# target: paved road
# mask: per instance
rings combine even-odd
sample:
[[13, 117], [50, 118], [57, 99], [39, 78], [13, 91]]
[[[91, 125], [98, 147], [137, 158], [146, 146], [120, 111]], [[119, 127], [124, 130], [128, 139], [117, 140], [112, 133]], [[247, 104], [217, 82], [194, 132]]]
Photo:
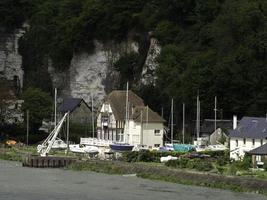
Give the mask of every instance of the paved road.
[[81, 199], [100, 200], [133, 200], [137, 199], [150, 200], [168, 200], [166, 199], [175, 200], [205, 200], [209, 199], [216, 200], [260, 200], [267, 199], [265, 196], [255, 194], [239, 193], [215, 189], [201, 187], [187, 186], [157, 181], [151, 181], [135, 177], [99, 174], [91, 172], [84, 172], [68, 171], [60, 169], [45, 169], [27, 168], [21, 167], [21, 163], [0, 160], [0, 200], [44, 200], [48, 199], [53, 200], [77, 200]]

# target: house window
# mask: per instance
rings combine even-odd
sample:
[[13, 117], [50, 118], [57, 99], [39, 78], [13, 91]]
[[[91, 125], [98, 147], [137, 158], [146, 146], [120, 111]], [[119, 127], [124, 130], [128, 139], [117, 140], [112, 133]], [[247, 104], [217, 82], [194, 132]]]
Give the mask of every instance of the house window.
[[238, 147], [238, 140], [236, 140], [236, 147]]
[[246, 143], [246, 139], [244, 137], [243, 142], [244, 146]]
[[159, 145], [161, 144], [154, 144], [154, 148], [155, 146], [156, 148], [161, 146]]
[[109, 110], [109, 104], [104, 104], [104, 112], [108, 112]]
[[254, 147], [255, 143], [255, 139], [252, 139], [252, 144]]
[[160, 130], [154, 130], [154, 135], [156, 136], [160, 136]]

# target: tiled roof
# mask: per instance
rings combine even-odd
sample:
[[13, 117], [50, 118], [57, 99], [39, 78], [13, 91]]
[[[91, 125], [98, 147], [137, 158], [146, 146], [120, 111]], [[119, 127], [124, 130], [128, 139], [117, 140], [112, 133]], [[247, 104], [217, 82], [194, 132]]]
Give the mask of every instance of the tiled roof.
[[250, 151], [249, 154], [256, 155], [267, 155], [267, 143], [257, 148]]
[[[143, 123], [150, 122], [165, 122], [165, 120], [157, 113], [152, 110], [147, 106], [138, 106], [133, 109], [132, 119], [136, 122], [141, 122], [141, 119]], [[142, 117], [141, 115], [142, 112]]]
[[65, 113], [69, 111], [69, 112], [73, 112], [78, 106], [80, 106], [81, 103], [84, 102], [86, 106], [90, 109], [89, 107], [83, 99], [79, 98], [66, 98], [68, 99], [64, 99], [62, 104], [59, 106], [58, 111], [62, 113]]
[[[124, 90], [114, 90], [107, 96], [106, 101], [107, 102], [111, 105], [112, 110], [115, 116], [116, 120], [122, 120], [122, 122], [125, 118], [126, 108], [126, 91]], [[130, 112], [129, 115], [131, 116], [132, 109], [130, 108], [134, 107], [139, 106], [144, 106], [143, 100], [133, 92], [130, 90], [129, 89], [128, 93], [129, 111]]]
[[248, 117], [244, 117], [240, 120], [239, 124], [235, 130], [230, 131], [230, 137], [246, 138], [259, 139], [266, 139], [267, 137], [267, 122], [266, 118]]

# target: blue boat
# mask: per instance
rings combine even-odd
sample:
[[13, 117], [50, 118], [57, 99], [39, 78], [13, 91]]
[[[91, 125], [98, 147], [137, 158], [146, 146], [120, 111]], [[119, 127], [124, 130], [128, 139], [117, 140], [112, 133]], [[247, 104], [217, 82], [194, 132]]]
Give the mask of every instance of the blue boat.
[[126, 143], [114, 143], [109, 145], [111, 149], [111, 150], [119, 152], [123, 152], [132, 151], [132, 150], [134, 146]]
[[181, 152], [190, 152], [195, 150], [194, 146], [187, 144], [173, 144], [174, 151]]

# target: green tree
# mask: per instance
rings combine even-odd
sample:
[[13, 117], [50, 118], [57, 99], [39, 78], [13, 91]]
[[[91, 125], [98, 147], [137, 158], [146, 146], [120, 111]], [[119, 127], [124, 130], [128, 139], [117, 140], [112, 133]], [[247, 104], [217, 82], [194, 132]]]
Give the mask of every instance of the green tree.
[[51, 117], [52, 109], [52, 99], [49, 95], [48, 93], [44, 92], [38, 88], [33, 88], [31, 87], [26, 89], [23, 93], [22, 98], [24, 101], [22, 108], [25, 113], [25, 120], [26, 118], [26, 111], [29, 110], [29, 116], [30, 116], [29, 120], [30, 124], [30, 128], [34, 131], [39, 130], [37, 129], [41, 126], [43, 118], [49, 118]]

